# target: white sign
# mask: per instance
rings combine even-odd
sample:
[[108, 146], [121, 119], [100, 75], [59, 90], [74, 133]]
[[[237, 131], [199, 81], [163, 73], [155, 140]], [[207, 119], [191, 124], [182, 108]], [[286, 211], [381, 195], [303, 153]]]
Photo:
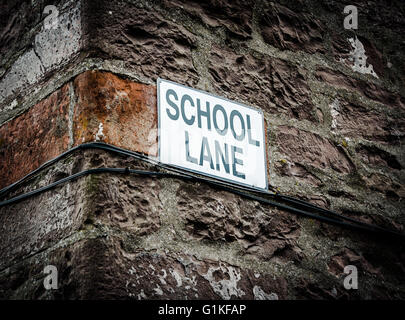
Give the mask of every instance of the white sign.
[[260, 110], [172, 82], [158, 78], [157, 84], [159, 135], [159, 160], [163, 163], [231, 182], [267, 190], [267, 173], [265, 149], [264, 121], [263, 114]]

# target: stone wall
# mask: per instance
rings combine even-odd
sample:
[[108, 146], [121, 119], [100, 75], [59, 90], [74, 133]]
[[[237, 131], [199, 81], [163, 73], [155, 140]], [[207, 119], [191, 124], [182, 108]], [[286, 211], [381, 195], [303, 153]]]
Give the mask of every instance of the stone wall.
[[[402, 1], [357, 1], [359, 25], [357, 30], [345, 30], [343, 26], [345, 1], [226, 1], [222, 0], [196, 1], [175, 0], [148, 1], [43, 0], [34, 2], [10, 1], [0, 6], [0, 188], [7, 186], [68, 149], [86, 142], [99, 141], [152, 156], [156, 155], [157, 128], [156, 81], [158, 77], [174, 81], [262, 109], [265, 117], [270, 190], [299, 198], [359, 220], [404, 233], [405, 163], [405, 67], [403, 35], [405, 31], [405, 7]], [[405, 299], [405, 254], [403, 242], [327, 224], [266, 205], [205, 184], [177, 179], [93, 173], [18, 203], [0, 207], [0, 298], [51, 299], [102, 298], [123, 299]], [[86, 169], [102, 167], [128, 167], [154, 170], [154, 166], [135, 159], [100, 150], [78, 150], [39, 173], [0, 200], [35, 189]], [[43, 268], [50, 264], [57, 266], [59, 274], [59, 290], [45, 290]], [[345, 290], [343, 267], [355, 264], [359, 272], [359, 290]], [[57, 29], [45, 28], [44, 7], [51, 4], [58, 8]]]

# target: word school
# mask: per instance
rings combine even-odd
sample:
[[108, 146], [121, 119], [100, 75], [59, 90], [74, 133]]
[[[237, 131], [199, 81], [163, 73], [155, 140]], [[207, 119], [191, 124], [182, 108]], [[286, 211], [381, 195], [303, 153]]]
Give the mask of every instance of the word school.
[[161, 162], [229, 181], [259, 188], [267, 188], [265, 147], [264, 142], [264, 127], [263, 114], [259, 110], [168, 81], [158, 79], [159, 135], [159, 157]]

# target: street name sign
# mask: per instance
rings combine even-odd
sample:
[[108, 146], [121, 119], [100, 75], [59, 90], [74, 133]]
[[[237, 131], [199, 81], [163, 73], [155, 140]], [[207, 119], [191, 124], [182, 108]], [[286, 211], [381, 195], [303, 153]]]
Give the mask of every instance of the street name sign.
[[259, 189], [267, 189], [267, 168], [264, 123], [264, 118], [261, 110], [176, 83], [168, 80], [158, 79], [157, 84], [159, 140], [159, 161], [165, 164], [230, 182]]

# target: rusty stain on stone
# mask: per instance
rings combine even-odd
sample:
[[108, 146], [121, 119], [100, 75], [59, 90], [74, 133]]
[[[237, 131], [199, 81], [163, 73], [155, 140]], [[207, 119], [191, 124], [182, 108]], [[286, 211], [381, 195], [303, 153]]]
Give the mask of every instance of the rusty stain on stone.
[[102, 123], [104, 137], [101, 141], [123, 148], [148, 154], [156, 156], [157, 149], [153, 147], [157, 142], [157, 117], [156, 94], [156, 86], [136, 83], [129, 80], [122, 79], [117, 76], [107, 72], [87, 71], [77, 77], [74, 81], [75, 94], [77, 98], [77, 106], [74, 113], [74, 146], [87, 142], [96, 141], [95, 137], [99, 129], [100, 123]]
[[2, 177], [0, 184], [0, 189], [18, 180], [47, 161], [57, 156], [67, 150], [69, 146], [69, 106], [70, 102], [69, 85], [73, 85], [75, 98], [73, 121], [73, 147], [87, 142], [100, 141], [126, 149], [155, 156], [157, 155], [157, 119], [156, 86], [142, 84], [123, 79], [111, 73], [95, 71], [88, 71], [79, 75], [74, 79], [73, 84], [68, 83], [45, 99], [37, 104], [25, 113], [0, 127], [0, 150], [3, 159], [0, 163], [0, 170]]
[[68, 83], [60, 89], [56, 91], [23, 114], [0, 127], [0, 139], [2, 142], [0, 146], [1, 161], [0, 162], [0, 188], [14, 182], [38, 167], [44, 162], [57, 156], [67, 149], [69, 144], [68, 125], [69, 98], [68, 91]]

